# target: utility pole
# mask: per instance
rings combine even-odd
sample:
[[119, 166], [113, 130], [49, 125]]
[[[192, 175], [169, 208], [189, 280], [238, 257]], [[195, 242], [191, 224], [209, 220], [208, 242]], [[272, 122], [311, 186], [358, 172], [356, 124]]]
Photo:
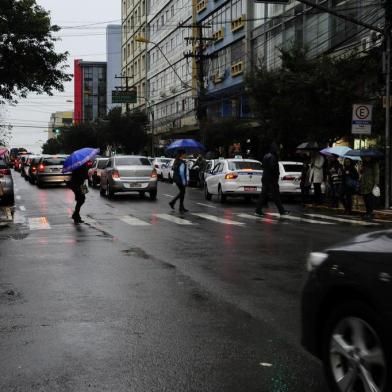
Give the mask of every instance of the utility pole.
[[[133, 74], [132, 76], [117, 76], [116, 74], [115, 79], [121, 79], [121, 80], [125, 79], [126, 84], [125, 85], [125, 91], [130, 91], [129, 86], [129, 79], [133, 79], [134, 78]], [[130, 112], [129, 111], [129, 103], [126, 103], [126, 113]], [[123, 89], [124, 89], [124, 86], [119, 87]]]
[[384, 34], [385, 44], [385, 50], [384, 54], [385, 58], [386, 76], [386, 88], [385, 95], [386, 93], [385, 130], [385, 207], [386, 209], [390, 208], [391, 190], [391, 143], [390, 120], [391, 92], [391, 37], [392, 15], [392, 6], [390, 0], [385, 0], [384, 7], [385, 5], [385, 30]]

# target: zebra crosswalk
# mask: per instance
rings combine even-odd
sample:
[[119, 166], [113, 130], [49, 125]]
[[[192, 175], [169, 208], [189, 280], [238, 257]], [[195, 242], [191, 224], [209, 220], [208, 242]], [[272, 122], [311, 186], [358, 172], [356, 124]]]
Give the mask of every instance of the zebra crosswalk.
[[[117, 222], [136, 228], [150, 228], [159, 225], [177, 225], [185, 228], [195, 226], [200, 226], [209, 224], [214, 225], [222, 225], [238, 227], [239, 229], [252, 226], [256, 223], [279, 225], [319, 225], [323, 226], [344, 225], [349, 225], [365, 227], [373, 227], [382, 226], [382, 222], [369, 222], [363, 221], [358, 218], [343, 217], [312, 213], [293, 214], [281, 216], [277, 213], [266, 213], [263, 217], [256, 216], [248, 212], [223, 212], [223, 216], [216, 214], [201, 212], [191, 212], [183, 215], [179, 215], [175, 213], [164, 213], [152, 212], [140, 216], [130, 215], [110, 215], [111, 224]], [[13, 222], [22, 225], [30, 231], [49, 230], [57, 228], [72, 227], [73, 225], [70, 217], [64, 214], [59, 219], [59, 216], [25, 216], [21, 211], [17, 211], [13, 218]], [[105, 230], [105, 224], [107, 217], [101, 221], [99, 215], [89, 216], [83, 218], [88, 226], [101, 230]]]

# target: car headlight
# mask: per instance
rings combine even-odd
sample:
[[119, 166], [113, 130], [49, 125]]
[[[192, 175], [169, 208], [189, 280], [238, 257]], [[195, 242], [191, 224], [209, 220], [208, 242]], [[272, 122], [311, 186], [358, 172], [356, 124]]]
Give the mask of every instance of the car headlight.
[[319, 252], [313, 252], [309, 254], [307, 261], [307, 271], [310, 272], [314, 270], [314, 269], [318, 267], [328, 258], [328, 254], [327, 253]]

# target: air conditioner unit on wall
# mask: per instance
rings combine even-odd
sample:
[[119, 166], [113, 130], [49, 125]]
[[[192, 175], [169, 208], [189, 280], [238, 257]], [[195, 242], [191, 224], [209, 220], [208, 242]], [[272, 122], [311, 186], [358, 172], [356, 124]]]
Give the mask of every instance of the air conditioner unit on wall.
[[166, 92], [163, 90], [161, 90], [160, 93], [160, 97], [165, 98], [166, 96]]
[[175, 93], [177, 92], [176, 87], [172, 86], [171, 88], [170, 86], [170, 92], [174, 94]]

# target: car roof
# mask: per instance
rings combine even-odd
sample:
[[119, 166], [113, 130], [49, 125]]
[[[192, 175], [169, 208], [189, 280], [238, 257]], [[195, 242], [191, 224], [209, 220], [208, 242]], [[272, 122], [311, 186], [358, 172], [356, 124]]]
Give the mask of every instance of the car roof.
[[303, 165], [303, 162], [291, 161], [280, 161], [278, 162], [284, 165], [285, 164], [290, 164]]
[[237, 162], [254, 162], [261, 163], [260, 161], [252, 159], [240, 158], [231, 158], [227, 159], [224, 159], [220, 161]]

